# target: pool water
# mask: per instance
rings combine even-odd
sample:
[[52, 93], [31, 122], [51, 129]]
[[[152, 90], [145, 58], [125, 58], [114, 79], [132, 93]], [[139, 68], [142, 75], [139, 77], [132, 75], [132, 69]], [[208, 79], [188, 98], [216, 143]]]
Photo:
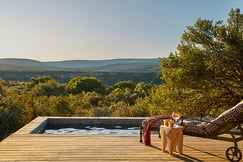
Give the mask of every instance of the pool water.
[[139, 134], [139, 127], [122, 128], [121, 126], [116, 126], [113, 128], [107, 128], [97, 127], [87, 126], [83, 129], [70, 128], [52, 129], [46, 129], [44, 132], [44, 134]]

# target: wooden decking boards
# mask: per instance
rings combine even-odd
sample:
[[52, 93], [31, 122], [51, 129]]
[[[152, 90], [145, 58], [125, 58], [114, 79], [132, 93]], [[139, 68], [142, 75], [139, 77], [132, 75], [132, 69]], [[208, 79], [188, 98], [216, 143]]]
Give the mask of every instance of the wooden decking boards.
[[[157, 135], [152, 135], [152, 146], [145, 146], [139, 142], [139, 135], [55, 135], [33, 134], [26, 134], [20, 131], [20, 133], [11, 135], [0, 143], [0, 162], [14, 161], [33, 162], [50, 161], [85, 162], [103, 162], [107, 161], [132, 162], [150, 162], [161, 161], [167, 162], [171, 161], [175, 162], [180, 161], [208, 161], [219, 162], [226, 161], [225, 152], [228, 147], [233, 146], [232, 142], [221, 141], [188, 136], [184, 136], [183, 155], [180, 155], [176, 153], [171, 157], [167, 152], [161, 152], [160, 140]], [[239, 141], [238, 143], [240, 151], [243, 151], [243, 141]]]
[[[233, 142], [229, 142], [189, 136], [184, 136], [183, 153], [182, 155], [175, 153], [172, 157], [166, 152], [161, 152], [161, 141], [158, 135], [152, 135], [152, 146], [144, 146], [144, 144], [139, 142], [139, 135], [58, 135], [36, 134], [32, 134], [30, 133], [42, 123], [46, 121], [48, 117], [38, 117], [22, 128], [7, 138], [0, 142], [0, 162], [43, 162], [49, 161], [53, 162], [57, 161], [68, 162], [111, 162], [115, 161], [122, 162], [171, 162], [186, 161], [190, 162], [194, 161], [201, 162], [220, 162], [227, 161], [225, 154], [226, 149], [231, 146], [233, 146]], [[243, 141], [238, 142], [239, 149], [243, 152]]]

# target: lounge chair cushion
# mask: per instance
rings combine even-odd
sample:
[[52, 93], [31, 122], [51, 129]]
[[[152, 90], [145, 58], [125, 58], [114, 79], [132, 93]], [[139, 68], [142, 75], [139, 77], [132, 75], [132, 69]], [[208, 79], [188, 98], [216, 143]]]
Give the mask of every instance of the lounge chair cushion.
[[198, 122], [200, 121], [194, 122], [183, 122], [184, 128], [184, 134], [199, 136], [214, 136], [225, 133], [229, 131], [235, 127], [241, 122], [243, 115], [243, 101], [242, 101], [235, 106], [227, 110], [221, 114], [215, 119], [210, 122]]

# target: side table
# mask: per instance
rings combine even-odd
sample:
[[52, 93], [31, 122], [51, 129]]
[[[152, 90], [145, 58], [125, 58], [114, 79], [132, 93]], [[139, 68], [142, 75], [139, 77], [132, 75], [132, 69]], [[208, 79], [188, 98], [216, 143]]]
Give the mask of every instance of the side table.
[[169, 152], [169, 154], [172, 155], [175, 150], [176, 152], [176, 146], [177, 146], [179, 154], [182, 154], [183, 150], [183, 128], [182, 126], [178, 126], [170, 127], [163, 125], [160, 126], [160, 130], [162, 149], [160, 149], [164, 152], [167, 145]]

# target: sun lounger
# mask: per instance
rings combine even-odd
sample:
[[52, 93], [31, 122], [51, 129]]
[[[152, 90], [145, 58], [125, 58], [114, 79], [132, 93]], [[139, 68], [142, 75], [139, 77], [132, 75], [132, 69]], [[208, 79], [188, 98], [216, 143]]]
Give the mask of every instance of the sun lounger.
[[[231, 147], [226, 150], [226, 155], [229, 160], [236, 162], [241, 160], [242, 154], [238, 147], [237, 142], [243, 140], [243, 130], [242, 126], [243, 122], [243, 101], [233, 107], [227, 110], [221, 114], [216, 118], [212, 120], [202, 120], [189, 117], [182, 116], [180, 120], [177, 124], [184, 126], [183, 134], [192, 136], [201, 137], [234, 142], [234, 147]], [[157, 126], [163, 124], [163, 120], [167, 119], [171, 119], [171, 115], [167, 116], [156, 116], [142, 122], [141, 130], [140, 135], [140, 142], [144, 142], [145, 145], [151, 145], [150, 134], [152, 128]], [[231, 134], [231, 138], [222, 137], [218, 136], [227, 133]]]

